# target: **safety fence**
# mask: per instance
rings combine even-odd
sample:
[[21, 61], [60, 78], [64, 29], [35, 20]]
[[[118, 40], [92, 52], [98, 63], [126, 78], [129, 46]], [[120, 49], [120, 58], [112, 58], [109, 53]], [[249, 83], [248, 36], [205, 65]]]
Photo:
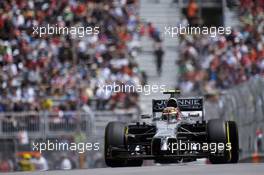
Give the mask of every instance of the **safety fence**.
[[239, 142], [242, 153], [247, 154], [256, 151], [256, 142], [257, 136], [256, 131], [260, 130], [264, 131], [264, 77], [257, 76], [252, 78], [248, 81], [228, 90], [221, 93], [218, 100], [211, 100], [206, 102], [205, 107], [205, 114], [207, 119], [216, 118], [221, 118], [225, 120], [233, 120], [237, 122], [239, 133]]
[[48, 136], [52, 137], [72, 132], [79, 130], [84, 132], [88, 134], [92, 134], [92, 121], [93, 115], [92, 113], [88, 113], [72, 111], [66, 112], [57, 112], [59, 113], [51, 112], [12, 112], [0, 113], [0, 138], [12, 138], [18, 136], [19, 133], [26, 131], [30, 138], [44, 138]]
[[108, 111], [84, 112], [75, 111], [59, 112], [44, 112], [46, 111], [38, 112], [8, 112], [0, 113], [0, 138], [11, 138], [16, 135], [20, 132], [24, 131], [28, 132], [30, 138], [43, 138], [48, 136], [52, 136], [52, 137], [70, 133], [71, 132], [80, 131], [85, 132], [87, 136], [91, 137], [102, 136], [102, 132], [107, 123], [111, 121], [122, 121], [126, 122], [136, 120], [138, 115], [133, 109], [132, 111], [128, 111], [116, 112]]
[[[97, 111], [93, 112], [91, 111], [87, 112], [79, 111], [49, 112], [45, 111], [37, 112], [10, 112], [0, 113], [0, 163], [1, 161], [1, 157], [11, 157], [14, 163], [18, 159], [17, 154], [26, 151], [32, 151], [32, 142], [45, 142], [48, 140], [54, 142], [74, 142], [99, 143], [100, 147], [99, 151], [90, 151], [85, 154], [80, 154], [76, 151], [68, 151], [70, 150], [60, 151], [53, 150], [43, 152], [43, 156], [48, 160], [50, 169], [59, 169], [59, 165], [60, 159], [63, 155], [67, 155], [71, 160], [75, 168], [82, 168], [89, 167], [91, 168], [104, 166], [103, 152], [104, 130], [108, 122], [113, 121], [118, 121], [129, 122], [137, 120], [139, 116], [137, 110], [125, 110], [120, 111]], [[23, 139], [28, 141], [24, 143]]]

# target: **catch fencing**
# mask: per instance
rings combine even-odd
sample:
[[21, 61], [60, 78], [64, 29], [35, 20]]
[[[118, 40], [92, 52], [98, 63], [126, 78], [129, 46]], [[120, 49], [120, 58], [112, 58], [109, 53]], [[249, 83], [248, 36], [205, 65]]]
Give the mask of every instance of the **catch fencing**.
[[88, 113], [72, 111], [66, 112], [60, 112], [56, 113], [52, 112], [10, 112], [0, 113], [0, 139], [7, 139], [19, 137], [19, 133], [26, 131], [29, 138], [33, 139], [35, 138], [39, 138], [54, 137], [73, 132], [78, 131], [82, 131], [88, 135], [86, 136], [93, 134], [93, 123], [92, 119], [94, 118], [92, 113]]
[[[118, 121], [129, 122], [137, 120], [139, 116], [137, 110], [131, 110], [127, 111], [98, 111], [94, 112], [72, 111], [49, 112], [45, 111], [37, 112], [8, 112], [0, 113], [0, 156], [4, 155], [18, 159], [15, 154], [24, 151], [32, 151], [32, 142], [44, 141], [47, 139], [53, 141], [59, 140], [62, 141], [68, 141], [96, 143], [100, 143], [99, 150], [101, 151], [89, 151], [85, 156], [72, 151], [44, 151], [43, 154], [48, 160], [50, 169], [58, 169], [59, 167], [57, 163], [62, 155], [67, 155], [71, 158], [72, 162], [75, 166], [74, 167], [82, 168], [86, 167], [92, 168], [104, 166], [103, 153], [104, 130], [108, 122], [113, 121]], [[23, 140], [27, 140], [25, 144]], [[85, 164], [83, 160], [87, 160]], [[80, 157], [84, 156], [84, 158]]]
[[264, 131], [264, 77], [257, 76], [252, 78], [248, 81], [228, 90], [221, 93], [218, 100], [210, 100], [205, 103], [205, 113], [206, 119], [219, 118], [226, 120], [232, 120], [237, 122], [239, 133], [239, 142], [242, 156], [249, 153], [253, 153], [256, 149], [256, 130], [259, 129]]
[[31, 138], [37, 138], [54, 137], [62, 135], [69, 134], [73, 132], [80, 131], [84, 132], [87, 137], [102, 137], [104, 129], [107, 123], [111, 121], [119, 121], [128, 122], [137, 120], [138, 115], [136, 111], [120, 112], [107, 111], [87, 112], [72, 111], [62, 112], [47, 112], [44, 111], [40, 112], [6, 112], [0, 113], [0, 139], [7, 139], [16, 137], [19, 133], [24, 131], [28, 132], [28, 136]]

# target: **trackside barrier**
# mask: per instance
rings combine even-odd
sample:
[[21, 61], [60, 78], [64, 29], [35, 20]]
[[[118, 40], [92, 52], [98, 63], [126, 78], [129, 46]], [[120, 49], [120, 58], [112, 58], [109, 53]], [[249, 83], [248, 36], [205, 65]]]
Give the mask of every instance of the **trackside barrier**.
[[[50, 169], [56, 169], [58, 168], [56, 163], [58, 158], [65, 154], [71, 157], [71, 158], [76, 165], [76, 167], [89, 167], [91, 168], [104, 166], [103, 154], [104, 134], [105, 127], [109, 121], [115, 121], [130, 122], [138, 120], [138, 110], [127, 110], [125, 111], [106, 111], [84, 112], [75, 111], [61, 112], [56, 113], [52, 112], [10, 112], [0, 113], [0, 138], [1, 142], [0, 149], [0, 155], [4, 153], [13, 157], [18, 152], [22, 151], [21, 148], [24, 150], [30, 151], [30, 145], [22, 145], [18, 142], [21, 136], [26, 133], [28, 137], [29, 141], [51, 139], [60, 139], [66, 136], [72, 138], [77, 138], [79, 131], [83, 133], [86, 138], [83, 140], [91, 143], [100, 142], [100, 151], [90, 151], [86, 154], [82, 156], [76, 152], [67, 151], [67, 150], [61, 152], [55, 151], [46, 151], [42, 154], [48, 159]], [[81, 157], [86, 160], [86, 164], [80, 161]], [[85, 159], [84, 156], [88, 156]]]
[[73, 111], [66, 112], [61, 112], [57, 113], [47, 112], [10, 112], [0, 113], [0, 138], [4, 138], [8, 139], [17, 137], [19, 132], [24, 131], [28, 133], [29, 138], [39, 138], [54, 137], [62, 135], [72, 133], [70, 132], [80, 131], [84, 132], [88, 136], [93, 134], [93, 118], [94, 118], [92, 113], [88, 113]]
[[139, 116], [135, 109], [128, 111], [123, 111], [117, 112], [109, 111], [83, 112], [76, 111], [58, 112], [57, 113], [44, 111], [40, 112], [6, 112], [0, 113], [0, 139], [7, 139], [16, 137], [19, 132], [24, 131], [28, 132], [29, 138], [39, 138], [54, 137], [62, 135], [69, 134], [76, 131], [81, 131], [91, 138], [92, 137], [103, 137], [104, 133], [104, 129], [107, 123], [111, 121], [118, 121], [127, 122], [136, 121]]
[[[257, 139], [256, 134], [256, 130], [259, 129], [264, 131], [264, 77], [257, 76], [252, 78], [248, 81], [237, 86], [224, 92], [220, 96], [218, 101], [214, 102], [210, 101], [206, 101], [205, 106], [205, 113], [206, 119], [217, 118], [221, 118], [225, 120], [233, 120], [237, 122], [239, 133], [239, 142], [242, 153], [241, 157], [245, 157], [242, 155], [252, 155], [252, 153], [260, 151], [258, 147], [257, 149], [256, 142]], [[263, 140], [262, 138], [262, 151], [263, 149]]]

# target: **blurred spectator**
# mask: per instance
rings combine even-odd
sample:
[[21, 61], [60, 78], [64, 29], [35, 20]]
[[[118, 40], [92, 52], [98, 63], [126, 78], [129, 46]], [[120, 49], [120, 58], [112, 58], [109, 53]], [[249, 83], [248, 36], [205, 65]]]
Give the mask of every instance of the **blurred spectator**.
[[[11, 1], [0, 1], [0, 99], [0, 112], [13, 111], [32, 111], [47, 110], [51, 111], [57, 107], [72, 110], [78, 110], [84, 105], [89, 105], [98, 100], [103, 102], [96, 106], [101, 110], [110, 108], [109, 102], [115, 100], [120, 100], [112, 97], [116, 94], [111, 93], [104, 94], [97, 92], [98, 84], [110, 84], [117, 80], [127, 83], [128, 81], [133, 84], [141, 83], [141, 75], [133, 57], [135, 50], [134, 48], [139, 47], [138, 40], [140, 35], [137, 30], [139, 23], [138, 13], [137, 9], [138, 4], [137, 0], [115, 1], [100, 1], [88, 0], [82, 1], [78, 0], [70, 1], [66, 0], [62, 1], [57, 0], [45, 1], [9, 0]], [[84, 26], [99, 27], [100, 31], [99, 35], [87, 35], [83, 37], [64, 35], [45, 35], [41, 37], [33, 35], [33, 26], [45, 26], [48, 24], [51, 26], [73, 27]], [[125, 93], [126, 98], [130, 99], [131, 94]], [[133, 105], [121, 106], [124, 107], [133, 107]]]
[[61, 164], [60, 169], [63, 170], [68, 170], [72, 169], [72, 164], [69, 158], [68, 159], [66, 155], [63, 155], [61, 162]]
[[9, 157], [11, 156], [5, 155], [3, 156], [2, 157], [0, 163], [0, 172], [9, 172], [14, 170], [14, 163], [12, 159]]
[[162, 47], [162, 42], [160, 41], [161, 42], [156, 42], [154, 46], [154, 54], [156, 58], [155, 58], [156, 60], [156, 62], [157, 72], [160, 77], [162, 72], [162, 67], [163, 59], [164, 51]]
[[155, 27], [153, 23], [149, 22], [147, 25], [148, 33], [151, 39], [153, 39], [153, 41], [158, 42], [162, 41], [161, 40], [161, 36], [160, 32], [157, 27]]
[[260, 153], [264, 152], [263, 151], [263, 133], [261, 129], [259, 128], [257, 128], [256, 133], [256, 145], [255, 152]]
[[[159, 30], [153, 23], [149, 22], [143, 27], [145, 28], [146, 26], [148, 35], [153, 42], [154, 42], [153, 46], [155, 59], [155, 62], [158, 75], [160, 76], [162, 72], [162, 66], [163, 60], [164, 50], [162, 46], [162, 38], [161, 34]], [[142, 75], [142, 79], [143, 83], [142, 84], [146, 83], [147, 77], [146, 74], [143, 73]]]
[[35, 166], [34, 165], [31, 161], [31, 157], [32, 158], [30, 154], [27, 153], [23, 155], [21, 161], [20, 159], [18, 163], [19, 167], [19, 170], [22, 171], [33, 171], [35, 170]]
[[187, 18], [190, 25], [191, 26], [195, 26], [197, 25], [198, 13], [198, 6], [196, 2], [194, 1], [196, 0], [190, 0], [188, 5], [187, 8]]
[[48, 170], [48, 164], [46, 159], [38, 152], [32, 160], [32, 162], [34, 165], [36, 170], [40, 171], [44, 171]]
[[[248, 1], [241, 1], [240, 11], [239, 9], [241, 25], [237, 29], [233, 29], [231, 35], [212, 37], [204, 35], [182, 36], [180, 46], [181, 59], [176, 63], [179, 65], [180, 81], [180, 87], [185, 92], [197, 91], [198, 92], [211, 92], [220, 89], [226, 89], [232, 87], [237, 84], [247, 81], [250, 77], [257, 75], [264, 75], [264, 36], [263, 38], [264, 15], [263, 11], [264, 7], [260, 0], [258, 3], [253, 3], [253, 0]], [[244, 3], [248, 3], [248, 8], [244, 8]]]

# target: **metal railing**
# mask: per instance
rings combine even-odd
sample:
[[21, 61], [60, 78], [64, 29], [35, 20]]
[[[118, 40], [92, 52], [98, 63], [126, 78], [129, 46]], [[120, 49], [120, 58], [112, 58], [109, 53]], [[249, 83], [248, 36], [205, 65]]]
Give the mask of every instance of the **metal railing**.
[[134, 110], [130, 111], [121, 111], [117, 112], [109, 111], [83, 112], [76, 111], [58, 112], [44, 112], [46, 111], [38, 112], [6, 112], [0, 113], [0, 138], [12, 138], [17, 137], [19, 132], [23, 131], [27, 131], [29, 138], [37, 138], [56, 137], [62, 135], [69, 134], [78, 131], [84, 132], [87, 136], [92, 137], [103, 137], [104, 128], [108, 122], [113, 121], [120, 121], [127, 122], [134, 121], [138, 119], [138, 113]]
[[[77, 143], [80, 138], [84, 142], [95, 143], [99, 143], [100, 147], [99, 151], [89, 151], [89, 154], [85, 154], [86, 158], [86, 163], [88, 167], [95, 167], [96, 162], [102, 165], [104, 164], [103, 156], [104, 134], [105, 127], [109, 121], [118, 121], [129, 122], [137, 120], [139, 115], [137, 110], [125, 110], [121, 111], [97, 111], [81, 112], [77, 111], [61, 112], [10, 112], [0, 113], [0, 140], [1, 138], [0, 154], [5, 154], [16, 158], [16, 153], [26, 151], [32, 151], [32, 142], [45, 142], [49, 140], [57, 141], [63, 139], [73, 140]], [[80, 154], [76, 151], [65, 150], [63, 151], [55, 151], [44, 151], [42, 155], [48, 159], [50, 169], [56, 169], [56, 160], [66, 154], [74, 161], [77, 167], [81, 167], [80, 162]], [[29, 141], [26, 144], [21, 141], [20, 137], [22, 137], [26, 133]]]
[[8, 112], [0, 113], [0, 138], [12, 138], [17, 137], [18, 133], [22, 131], [27, 131], [29, 138], [44, 138], [47, 136], [54, 137], [59, 135], [66, 134], [70, 132], [81, 131], [85, 132], [88, 135], [92, 135], [93, 131], [92, 123], [93, 115], [92, 113], [78, 112], [74, 111], [62, 112], [54, 113], [56, 112], [47, 112], [41, 111], [43, 112]]

